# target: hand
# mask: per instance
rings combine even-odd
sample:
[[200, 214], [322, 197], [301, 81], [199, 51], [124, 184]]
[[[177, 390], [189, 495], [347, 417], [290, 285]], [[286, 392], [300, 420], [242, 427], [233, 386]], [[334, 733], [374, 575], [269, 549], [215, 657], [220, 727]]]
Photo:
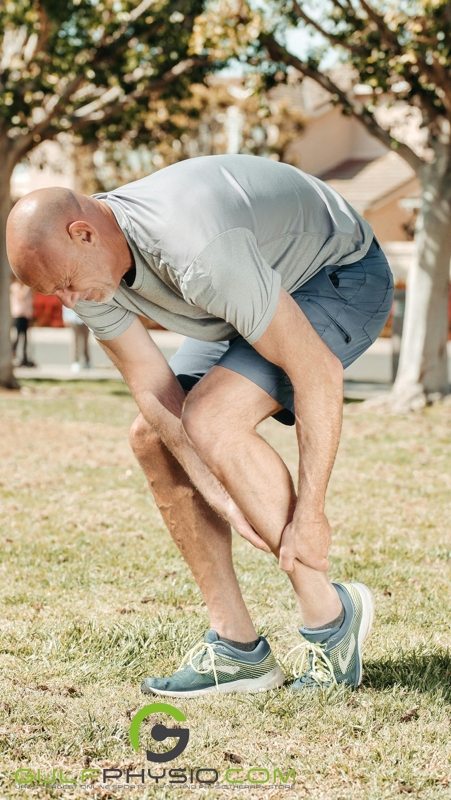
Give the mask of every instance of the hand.
[[298, 560], [305, 565], [319, 571], [327, 571], [330, 565], [327, 556], [331, 541], [331, 528], [325, 515], [322, 514], [310, 519], [293, 519], [291, 523], [287, 525], [282, 534], [279, 561], [280, 568], [288, 573], [294, 571], [294, 561]]
[[264, 541], [252, 527], [242, 512], [231, 498], [229, 498], [225, 508], [222, 512], [222, 514], [238, 534], [249, 541], [253, 546], [266, 552], [271, 553], [271, 549], [268, 544]]

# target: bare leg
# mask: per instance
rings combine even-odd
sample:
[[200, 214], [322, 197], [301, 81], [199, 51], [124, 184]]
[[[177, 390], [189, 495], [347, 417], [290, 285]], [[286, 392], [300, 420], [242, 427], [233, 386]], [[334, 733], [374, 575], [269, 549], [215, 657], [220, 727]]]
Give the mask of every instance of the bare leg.
[[71, 353], [72, 359], [72, 363], [78, 363], [78, 324], [74, 323], [71, 323], [70, 326], [72, 332]]
[[88, 366], [90, 364], [89, 347], [89, 332], [90, 334], [89, 328], [85, 325], [79, 326], [81, 330], [80, 334], [82, 339], [83, 345], [83, 353], [85, 366]]
[[248, 642], [258, 637], [243, 599], [234, 570], [232, 560], [230, 527], [208, 505], [190, 482], [184, 470], [140, 414], [134, 422], [130, 432], [130, 441], [134, 452], [146, 476], [158, 507], [169, 530], [183, 557], [189, 566], [201, 591], [209, 612], [211, 627], [220, 635], [237, 641]]
[[[281, 458], [255, 430], [257, 423], [281, 408], [269, 395], [246, 378], [222, 367], [214, 367], [189, 394], [183, 418], [184, 427], [199, 455], [225, 487], [255, 529], [277, 555], [283, 530], [291, 519], [296, 498], [291, 476]], [[304, 623], [309, 626], [318, 626], [333, 620], [341, 612], [341, 602], [327, 575], [297, 562], [295, 570], [290, 576]]]
[[26, 362], [28, 361], [28, 338], [27, 334], [28, 326], [28, 322], [27, 324], [23, 330], [23, 361]]
[[13, 356], [17, 355], [16, 354], [17, 349], [19, 340], [19, 335], [16, 324], [14, 322], [14, 339], [12, 344], [12, 348]]

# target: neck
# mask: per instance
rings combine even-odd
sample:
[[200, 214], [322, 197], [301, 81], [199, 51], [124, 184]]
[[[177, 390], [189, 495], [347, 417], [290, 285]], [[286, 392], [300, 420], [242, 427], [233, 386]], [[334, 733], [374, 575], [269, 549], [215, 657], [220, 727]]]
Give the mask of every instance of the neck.
[[117, 269], [116, 277], [121, 280], [126, 273], [134, 266], [134, 260], [130, 248], [122, 230], [119, 225], [114, 214], [108, 204], [105, 201], [92, 198], [98, 206], [98, 208], [104, 219], [106, 226], [109, 246], [114, 252]]

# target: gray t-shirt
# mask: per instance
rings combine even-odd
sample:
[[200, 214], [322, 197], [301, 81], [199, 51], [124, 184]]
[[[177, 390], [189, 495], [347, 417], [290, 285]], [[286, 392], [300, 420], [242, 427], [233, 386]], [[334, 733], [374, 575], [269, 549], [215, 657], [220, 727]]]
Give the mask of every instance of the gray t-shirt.
[[80, 301], [74, 308], [99, 340], [116, 338], [129, 327], [138, 314], [158, 322], [164, 327], [197, 339], [212, 341], [231, 339], [239, 333], [251, 344], [256, 342], [268, 326], [276, 310], [281, 284], [290, 294], [326, 265], [352, 264], [362, 258], [369, 249], [373, 236], [371, 226], [336, 192], [321, 181], [289, 165], [248, 155], [220, 155], [186, 160], [110, 192], [93, 196], [108, 203], [129, 245], [135, 262], [136, 277], [129, 287], [123, 279], [111, 302]]

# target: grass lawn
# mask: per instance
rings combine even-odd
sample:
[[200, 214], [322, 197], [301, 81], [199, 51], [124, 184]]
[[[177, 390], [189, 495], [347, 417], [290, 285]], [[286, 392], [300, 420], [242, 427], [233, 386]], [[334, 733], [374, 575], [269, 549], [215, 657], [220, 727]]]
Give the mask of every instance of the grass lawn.
[[[151, 674], [162, 675], [176, 669], [183, 655], [205, 632], [207, 619], [198, 589], [166, 531], [128, 445], [127, 428], [135, 413], [134, 403], [122, 384], [79, 384], [30, 383], [23, 392], [1, 394], [0, 467], [1, 612], [0, 641], [1, 691], [0, 704], [1, 798], [48, 797], [186, 797], [186, 790], [147, 779], [144, 789], [95, 788], [63, 790], [36, 784], [28, 790], [15, 784], [14, 770], [27, 768], [50, 781], [53, 767], [67, 778], [78, 777], [85, 768], [148, 769], [144, 748], [152, 723], [143, 723], [139, 756], [127, 739], [131, 716], [150, 701], [139, 694], [140, 679]], [[395, 418], [359, 413], [355, 404], [346, 407], [342, 442], [328, 497], [328, 513], [335, 530], [331, 573], [334, 580], [364, 580], [374, 589], [378, 608], [375, 626], [367, 646], [363, 684], [359, 691], [301, 697], [290, 694], [289, 687], [260, 695], [212, 697], [174, 702], [186, 714], [190, 743], [175, 763], [150, 765], [154, 775], [173, 767], [218, 769], [222, 785], [227, 768], [243, 770], [229, 775], [252, 788], [203, 788], [201, 797], [350, 799], [399, 797], [451, 798], [450, 728], [451, 720], [451, 580], [451, 544], [449, 526], [451, 503], [451, 405], [428, 409], [418, 416]], [[234, 547], [241, 585], [259, 631], [267, 635], [280, 661], [297, 642], [298, 618], [288, 582], [271, 558], [237, 538]], [[296, 442], [293, 430], [269, 421], [261, 431], [295, 471]], [[249, 784], [267, 773], [246, 773], [252, 767], [268, 769], [272, 785], [274, 768], [296, 770], [296, 787]]]

